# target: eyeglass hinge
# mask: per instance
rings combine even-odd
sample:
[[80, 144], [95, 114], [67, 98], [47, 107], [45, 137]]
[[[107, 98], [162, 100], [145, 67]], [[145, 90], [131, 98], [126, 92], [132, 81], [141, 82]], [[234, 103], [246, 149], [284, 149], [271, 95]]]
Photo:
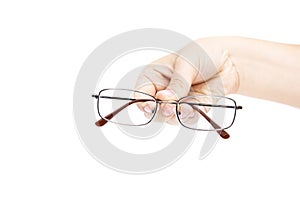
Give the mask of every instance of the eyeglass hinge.
[[91, 96], [97, 99], [99, 98], [99, 95], [93, 95]]

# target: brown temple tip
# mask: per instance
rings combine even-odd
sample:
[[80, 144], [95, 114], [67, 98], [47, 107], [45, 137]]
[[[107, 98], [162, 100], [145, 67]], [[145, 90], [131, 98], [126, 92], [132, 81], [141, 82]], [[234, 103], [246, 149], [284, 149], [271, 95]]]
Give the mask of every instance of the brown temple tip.
[[220, 132], [219, 130], [219, 134], [223, 139], [227, 139], [231, 136], [224, 130], [221, 130]]
[[105, 119], [102, 119], [98, 120], [96, 123], [95, 121], [95, 125], [100, 127], [106, 124], [107, 122]]

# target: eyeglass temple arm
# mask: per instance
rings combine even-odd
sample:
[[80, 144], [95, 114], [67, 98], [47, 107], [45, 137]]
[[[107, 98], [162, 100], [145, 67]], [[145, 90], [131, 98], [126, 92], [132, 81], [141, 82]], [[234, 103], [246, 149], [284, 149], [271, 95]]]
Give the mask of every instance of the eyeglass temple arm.
[[96, 122], [95, 121], [95, 125], [100, 127], [104, 125], [109, 121], [106, 121], [111, 119], [121, 111], [126, 108], [126, 107], [130, 105], [130, 103], [131, 102], [127, 103], [122, 106], [113, 112], [105, 116], [105, 118], [102, 118]]
[[231, 136], [223, 129], [221, 129], [221, 127], [210, 118], [200, 109], [195, 106], [192, 106], [193, 108], [194, 109], [202, 115], [215, 129], [220, 129], [222, 130], [216, 130], [219, 135], [224, 139], [227, 139]]
[[130, 105], [134, 103], [143, 102], [149, 101], [149, 99], [136, 99], [134, 100], [133, 100], [125, 104], [116, 110], [102, 118], [96, 122], [95, 121], [95, 125], [100, 127], [104, 125], [108, 122], [109, 121], [106, 121], [111, 119], [120, 112], [124, 109]]

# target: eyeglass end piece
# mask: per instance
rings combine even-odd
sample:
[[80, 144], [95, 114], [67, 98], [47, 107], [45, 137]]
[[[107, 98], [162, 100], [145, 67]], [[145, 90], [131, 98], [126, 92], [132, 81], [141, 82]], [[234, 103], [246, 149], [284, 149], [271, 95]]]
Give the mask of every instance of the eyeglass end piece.
[[97, 95], [92, 95], [92, 97], [98, 99], [100, 97]]

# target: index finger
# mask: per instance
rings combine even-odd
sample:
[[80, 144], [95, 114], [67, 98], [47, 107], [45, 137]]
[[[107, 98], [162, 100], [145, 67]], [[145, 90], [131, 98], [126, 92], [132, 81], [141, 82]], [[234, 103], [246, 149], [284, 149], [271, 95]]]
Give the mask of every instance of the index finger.
[[138, 91], [144, 92], [153, 96], [155, 96], [158, 91], [165, 89], [168, 85], [173, 73], [173, 69], [174, 63], [178, 55], [174, 54], [170, 54], [157, 60], [147, 65], [143, 70], [139, 76], [135, 87]]

